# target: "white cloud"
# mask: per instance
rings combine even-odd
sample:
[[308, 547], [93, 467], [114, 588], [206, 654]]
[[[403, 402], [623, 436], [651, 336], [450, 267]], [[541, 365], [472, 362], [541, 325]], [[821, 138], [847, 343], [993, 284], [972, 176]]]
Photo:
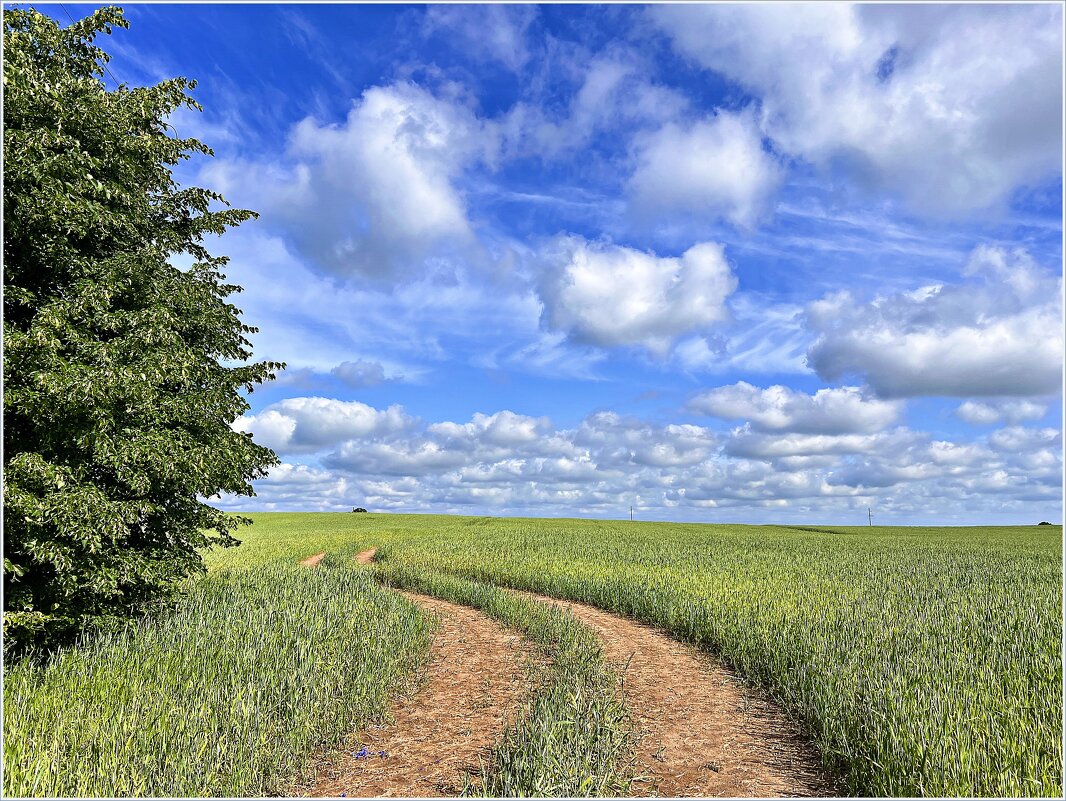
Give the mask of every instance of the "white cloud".
[[690, 410], [719, 418], [747, 420], [760, 429], [770, 431], [786, 431], [809, 434], [868, 433], [880, 430], [898, 421], [903, 407], [902, 402], [868, 398], [858, 387], [848, 387], [819, 389], [813, 396], [778, 384], [762, 389], [741, 381], [733, 385], [716, 388], [693, 397], [687, 405]]
[[600, 242], [590, 242], [576, 235], [556, 238], [543, 256], [544, 266], [540, 292], [544, 307], [542, 321], [547, 329], [568, 332], [574, 341], [604, 346], [641, 345], [662, 356], [678, 336], [710, 327], [728, 317], [724, 302], [737, 285], [721, 246], [710, 242], [695, 245], [679, 257], [660, 257], [652, 253]]
[[404, 476], [423, 476], [458, 467], [468, 462], [467, 455], [460, 450], [448, 449], [434, 441], [394, 442], [365, 442], [348, 441], [324, 459], [324, 463], [329, 467], [367, 475]]
[[343, 401], [320, 397], [295, 397], [274, 403], [257, 413], [240, 417], [232, 424], [235, 430], [252, 433], [256, 441], [280, 452], [311, 452], [354, 438], [364, 438], [402, 431], [412, 425], [413, 421], [400, 406], [394, 405], [382, 411], [356, 401]]
[[505, 410], [492, 415], [476, 414], [467, 424], [447, 421], [432, 424], [413, 436], [384, 441], [373, 436], [346, 442], [323, 458], [326, 465], [359, 474], [407, 475], [425, 478], [435, 476], [451, 482], [506, 483], [520, 481], [579, 484], [615, 479], [645, 468], [658, 469], [679, 468], [695, 465], [710, 457], [717, 446], [717, 436], [701, 426], [672, 424], [657, 426], [609, 412], [592, 415], [574, 429], [558, 431], [546, 417], [534, 418]]
[[1011, 452], [1035, 451], [1044, 448], [1050, 448], [1061, 449], [1062, 435], [1061, 431], [1051, 428], [1030, 428], [1018, 426], [1011, 426], [996, 431], [989, 435], [988, 440], [992, 447], [1000, 451]]
[[495, 60], [515, 72], [521, 70], [530, 59], [527, 31], [537, 15], [536, 7], [528, 5], [502, 5], [490, 4], [466, 6], [440, 4], [426, 7], [425, 26], [428, 33], [440, 31], [454, 38], [454, 44], [468, 55], [481, 60]]
[[783, 457], [852, 454], [861, 454], [872, 450], [890, 440], [889, 435], [869, 434], [833, 434], [771, 433], [754, 431], [749, 424], [734, 430], [726, 445], [726, 452], [733, 456], [757, 459], [775, 459]]
[[690, 519], [700, 510], [734, 510], [727, 516], [708, 519], [772, 522], [776, 513], [792, 520], [798, 511], [826, 522], [864, 521], [866, 506], [873, 506], [879, 523], [1020, 521], [1060, 516], [1061, 435], [1056, 429], [1005, 428], [971, 441], [948, 441], [902, 427], [875, 433], [819, 434], [756, 430], [745, 424], [724, 438], [701, 426], [653, 423], [607, 411], [593, 414], [571, 429], [556, 429], [549, 420], [504, 411], [476, 415], [465, 423], [442, 421], [424, 426], [362, 426], [363, 435], [335, 426], [315, 455], [321, 465], [285, 464], [255, 486], [260, 497], [226, 499], [227, 509], [350, 509], [355, 504], [376, 510], [522, 514], [625, 516], [631, 503], [645, 519]]
[[551, 424], [547, 417], [534, 418], [504, 410], [490, 416], [479, 413], [475, 414], [469, 423], [461, 424], [445, 422], [430, 425], [427, 430], [431, 434], [437, 435], [450, 443], [479, 441], [493, 445], [504, 446], [522, 445], [535, 442], [551, 431]]
[[1064, 354], [1061, 279], [1039, 272], [1025, 251], [1006, 252], [995, 248], [977, 248], [967, 268], [981, 280], [967, 284], [931, 286], [862, 303], [844, 291], [810, 304], [807, 321], [819, 337], [808, 352], [808, 364], [824, 379], [835, 380], [847, 375], [860, 375], [882, 397], [893, 398], [928, 395], [961, 396], [1032, 396], [1053, 394], [1060, 388]]
[[636, 466], [664, 468], [677, 468], [694, 465], [707, 459], [717, 448], [718, 440], [714, 432], [700, 426], [671, 424], [664, 426], [655, 426], [634, 418], [627, 418], [613, 412], [601, 412], [589, 416], [574, 432], [563, 435], [572, 438], [575, 445], [587, 449], [600, 465], [629, 470]]
[[962, 403], [955, 411], [956, 416], [965, 421], [977, 425], [988, 425], [1001, 422], [1015, 424], [1020, 422], [1037, 420], [1043, 417], [1047, 410], [1047, 405], [1025, 400], [995, 400], [987, 402], [980, 402], [969, 400]]
[[556, 112], [553, 103], [521, 100], [492, 124], [492, 129], [499, 137], [502, 149], [510, 156], [535, 156], [545, 160], [576, 153], [586, 160], [597, 155], [596, 149], [587, 146], [599, 132], [610, 131], [617, 135], [620, 130], [637, 131], [650, 127], [659, 127], [682, 114], [689, 107], [687, 98], [675, 90], [652, 81], [648, 77], [650, 66], [639, 53], [616, 46], [595, 54], [554, 42], [551, 66], [560, 72], [560, 79], [574, 82], [574, 90], [568, 103]]
[[720, 110], [716, 115], [687, 125], [671, 123], [654, 132], [639, 137], [636, 144], [636, 168], [628, 184], [636, 214], [643, 219], [672, 219], [679, 213], [704, 220], [710, 217], [722, 217], [741, 227], [751, 228], [768, 207], [770, 197], [782, 182], [783, 172], [773, 157], [764, 150], [760, 133], [752, 112], [736, 114]]
[[337, 275], [382, 278], [418, 268], [424, 273], [426, 259], [478, 253], [463, 194], [456, 184], [467, 167], [490, 155], [496, 145], [484, 125], [464, 105], [436, 97], [416, 85], [400, 83], [366, 90], [352, 108], [343, 124], [323, 124], [306, 117], [291, 130], [284, 163], [271, 165], [220, 161], [207, 164], [200, 178], [235, 201], [259, 209], [272, 224], [282, 228], [299, 252], [318, 268]]
[[339, 364], [330, 371], [332, 375], [336, 376], [349, 385], [357, 388], [375, 386], [392, 379], [387, 378], [383, 365], [376, 361], [360, 360], [346, 361]]
[[274, 410], [267, 409], [257, 414], [251, 415], [246, 414], [233, 421], [232, 426], [235, 431], [251, 434], [257, 443], [278, 451], [284, 450], [291, 441], [296, 428], [296, 422], [294, 418]]
[[321, 468], [300, 464], [283, 463], [271, 469], [268, 477], [255, 483], [257, 497], [248, 498], [242, 497], [232, 498], [225, 506], [235, 511], [289, 511], [295, 509], [307, 511], [334, 511], [344, 508], [348, 497], [352, 494], [353, 482], [345, 475]]
[[811, 3], [787, 6], [757, 3], [732, 5], [656, 6], [649, 12], [681, 52], [703, 66], [735, 80], [760, 99], [763, 131], [785, 150], [819, 163], [841, 165], [867, 184], [899, 192], [913, 208], [932, 213], [962, 213], [999, 204], [1019, 185], [1061, 172], [1062, 56], [1061, 7], [1050, 5], [976, 6], [861, 6]]

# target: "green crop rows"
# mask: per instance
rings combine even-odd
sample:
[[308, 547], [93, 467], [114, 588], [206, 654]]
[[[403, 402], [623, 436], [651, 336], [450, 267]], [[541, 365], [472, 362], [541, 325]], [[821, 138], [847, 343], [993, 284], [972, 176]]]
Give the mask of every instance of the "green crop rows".
[[386, 714], [390, 694], [425, 653], [431, 631], [427, 621], [404, 599], [377, 586], [365, 572], [324, 563], [316, 571], [283, 564], [202, 580], [178, 612], [162, 621], [148, 620], [121, 633], [104, 635], [79, 648], [71, 648], [41, 668], [26, 661], [4, 672], [4, 796], [259, 796], [281, 791], [304, 770], [309, 753]]
[[[618, 793], [626, 780], [612, 764], [627, 739], [602, 661], [581, 631], [512, 601], [490, 585], [527, 589], [583, 601], [649, 622], [718, 654], [749, 680], [765, 687], [807, 727], [829, 770], [849, 793], [872, 795], [1062, 796], [1062, 531], [1060, 527], [937, 529], [844, 528], [822, 529], [360, 514], [258, 514], [241, 547], [209, 555], [212, 571], [172, 617], [149, 621], [69, 650], [47, 665], [8, 668], [5, 678], [5, 794], [256, 794], [277, 790], [306, 769], [308, 754], [385, 712], [388, 696], [424, 651], [429, 625], [414, 609], [369, 580], [369, 575], [478, 606], [548, 647], [558, 664], [584, 659], [583, 692], [567, 697], [562, 681], [549, 680], [495, 751], [483, 792]], [[382, 545], [382, 561], [372, 572], [348, 567], [356, 551]], [[331, 554], [318, 571], [292, 568], [292, 563], [319, 550]], [[565, 726], [576, 710], [597, 724], [598, 735]], [[547, 743], [567, 736], [565, 758], [546, 765]]]

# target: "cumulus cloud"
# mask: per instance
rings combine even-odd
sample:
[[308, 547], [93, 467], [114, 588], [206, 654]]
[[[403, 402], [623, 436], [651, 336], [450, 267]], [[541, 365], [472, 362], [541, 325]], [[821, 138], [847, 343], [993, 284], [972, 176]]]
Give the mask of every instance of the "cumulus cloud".
[[636, 214], [641, 218], [660, 220], [680, 213], [701, 218], [722, 217], [741, 227], [751, 228], [768, 207], [769, 199], [782, 181], [783, 171], [771, 154], [763, 148], [761, 134], [751, 111], [737, 114], [720, 110], [716, 115], [690, 124], [670, 123], [656, 131], [639, 137], [636, 144], [636, 168], [628, 184]]
[[424, 267], [426, 259], [477, 252], [464, 196], [457, 184], [465, 169], [490, 154], [494, 146], [482, 122], [465, 106], [448, 98], [440, 98], [413, 84], [399, 83], [370, 88], [356, 101], [343, 124], [322, 124], [308, 117], [292, 129], [283, 163], [276, 165], [255, 165], [221, 161], [206, 166], [201, 179], [239, 202], [248, 202], [268, 216], [272, 224], [281, 226], [298, 251], [320, 269], [336, 275], [381, 278]]
[[997, 450], [1007, 452], [1036, 451], [1046, 448], [1061, 449], [1062, 441], [1062, 432], [1052, 428], [1031, 428], [1019, 426], [1011, 426], [998, 430], [989, 435], [988, 440], [991, 446]]
[[741, 381], [733, 385], [715, 388], [692, 398], [687, 405], [691, 411], [725, 419], [745, 419], [759, 429], [771, 431], [789, 431], [808, 434], [866, 433], [880, 430], [898, 421], [902, 408], [902, 402], [868, 398], [860, 388], [848, 387], [819, 389], [813, 396], [778, 384], [762, 389]]
[[445, 421], [431, 424], [415, 436], [404, 438], [366, 438], [348, 441], [323, 457], [327, 466], [360, 474], [435, 476], [453, 483], [502, 484], [526, 481], [551, 484], [580, 485], [616, 480], [645, 468], [662, 469], [693, 466], [709, 458], [717, 447], [717, 435], [701, 426], [673, 424], [658, 426], [611, 412], [595, 413], [574, 429], [557, 430], [548, 418], [534, 418], [505, 410], [491, 415], [477, 414], [467, 423]]
[[845, 290], [809, 305], [807, 322], [819, 337], [808, 352], [808, 363], [823, 379], [836, 380], [846, 375], [861, 376], [883, 398], [937, 395], [950, 396], [1035, 396], [1053, 394], [1060, 388], [1064, 354], [1061, 279], [1040, 271], [1025, 251], [982, 247], [973, 252], [967, 271], [977, 279], [965, 284], [928, 286], [913, 292], [875, 298], [872, 302], [862, 303]]
[[866, 505], [873, 505], [882, 522], [975, 522], [972, 516], [1011, 515], [1028, 520], [1036, 504], [1044, 517], [1060, 514], [1061, 434], [1055, 429], [1011, 426], [969, 441], [948, 441], [902, 427], [871, 433], [805, 433], [758, 429], [747, 423], [724, 437], [698, 425], [658, 424], [612, 412], [594, 413], [572, 428], [556, 428], [549, 419], [506, 411], [475, 415], [466, 422], [441, 421], [433, 423], [334, 425], [320, 429], [314, 465], [286, 463], [255, 485], [260, 497], [227, 499], [228, 509], [343, 509], [358, 505], [378, 510], [524, 514], [623, 516], [631, 503], [645, 514], [661, 519], [692, 517], [693, 510], [735, 510], [727, 520], [764, 521], [775, 509], [791, 515], [798, 510], [841, 521], [864, 517]]
[[717, 436], [710, 430], [699, 426], [671, 424], [664, 426], [654, 426], [634, 418], [628, 418], [613, 412], [600, 412], [590, 416], [570, 435], [576, 446], [583, 447], [602, 464], [618, 467], [643, 466], [663, 468], [691, 466], [707, 459], [716, 449], [718, 442]]
[[290, 511], [294, 509], [306, 511], [334, 511], [344, 508], [348, 498], [353, 492], [353, 483], [348, 476], [319, 467], [284, 462], [271, 469], [268, 477], [256, 482], [256, 497], [231, 498], [225, 506], [235, 511]]
[[232, 423], [235, 430], [252, 434], [256, 441], [280, 452], [311, 452], [352, 438], [377, 436], [401, 431], [411, 426], [414, 422], [399, 405], [380, 410], [356, 401], [343, 401], [320, 397], [297, 397], [283, 400], [268, 406], [256, 414], [242, 416]]
[[755, 430], [746, 424], [733, 432], [726, 444], [726, 452], [733, 456], [758, 459], [775, 459], [783, 457], [832, 455], [865, 453], [890, 440], [886, 437], [873, 434], [836, 434], [768, 433]]
[[365, 474], [395, 476], [422, 476], [461, 466], [468, 460], [466, 454], [458, 450], [450, 450], [433, 441], [409, 442], [364, 442], [348, 441], [326, 457], [323, 462], [329, 467]]
[[428, 432], [438, 436], [450, 443], [466, 443], [479, 442], [500, 446], [511, 446], [536, 442], [551, 431], [552, 427], [549, 419], [545, 417], [535, 418], [504, 410], [491, 415], [476, 413], [470, 422], [463, 424], [444, 422], [433, 424], [428, 427]]
[[539, 291], [544, 305], [542, 323], [547, 329], [567, 332], [574, 341], [602, 346], [641, 345], [662, 356], [678, 336], [708, 327], [727, 318], [725, 301], [738, 285], [720, 245], [710, 242], [695, 245], [678, 257], [660, 257], [656, 254], [601, 242], [590, 242], [579, 236], [565, 236], [553, 241], [543, 256], [544, 268]]
[[912, 508], [925, 504], [932, 520], [945, 515], [950, 504], [979, 505], [991, 511], [1004, 507], [1016, 509], [1027, 519], [1028, 504], [1035, 502], [1057, 508], [1062, 472], [1061, 453], [1055, 438], [1042, 431], [1026, 429], [1010, 432], [1011, 446], [1024, 442], [1027, 447], [1024, 451], [1000, 447], [994, 434], [973, 442], [957, 443], [916, 435], [899, 442], [896, 447], [878, 448], [847, 458], [830, 473], [827, 480], [832, 484], [876, 491], [881, 497], [909, 496], [905, 503]]
[[955, 415], [966, 422], [977, 425], [988, 425], [1003, 422], [1014, 424], [1026, 421], [1038, 420], [1043, 417], [1047, 410], [1047, 405], [1026, 400], [994, 400], [987, 402], [981, 402], [969, 400], [964, 402], [956, 409]]
[[732, 5], [656, 6], [649, 12], [680, 53], [709, 69], [735, 80], [760, 99], [762, 129], [781, 149], [822, 164], [837, 164], [871, 187], [895, 190], [915, 209], [934, 213], [963, 213], [1001, 203], [1020, 184], [1040, 180], [1061, 171], [1062, 60], [1061, 7], [1047, 5], [987, 6], [855, 6], [835, 3], [783, 6], [757, 3]]

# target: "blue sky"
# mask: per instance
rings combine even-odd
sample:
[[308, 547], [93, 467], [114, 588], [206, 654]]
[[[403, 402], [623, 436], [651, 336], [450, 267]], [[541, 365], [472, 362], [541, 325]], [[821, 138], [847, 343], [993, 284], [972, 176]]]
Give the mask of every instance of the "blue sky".
[[[103, 42], [118, 80], [144, 85], [178, 74], [194, 78], [204, 112], [175, 114], [175, 129], [212, 145], [216, 156], [181, 166], [180, 181], [213, 188], [262, 216], [219, 240], [248, 323], [259, 326], [255, 357], [288, 362], [283, 377], [251, 395], [252, 410], [234, 425], [277, 450], [284, 464], [256, 486], [257, 498], [222, 499], [227, 509], [370, 510], [615, 517], [717, 522], [862, 523], [869, 505], [880, 523], [1026, 523], [1062, 519], [1062, 14], [1060, 5], [405, 6], [235, 5], [126, 5], [130, 27]], [[38, 7], [64, 21], [58, 5]], [[92, 7], [66, 4], [75, 17]]]

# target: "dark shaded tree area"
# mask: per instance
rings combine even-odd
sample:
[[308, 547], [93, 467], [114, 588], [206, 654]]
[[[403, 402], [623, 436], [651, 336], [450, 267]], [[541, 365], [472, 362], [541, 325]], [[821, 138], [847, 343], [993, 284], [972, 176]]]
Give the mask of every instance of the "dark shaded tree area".
[[[200, 141], [170, 136], [166, 120], [178, 107], [201, 108], [188, 96], [195, 83], [179, 77], [152, 87], [107, 90], [101, 80], [107, 56], [94, 39], [126, 24], [120, 8], [105, 8], [65, 28], [33, 10], [4, 10], [4, 19], [4, 310], [4, 656], [65, 643], [89, 626], [127, 618], [172, 593], [184, 579], [204, 569], [200, 549], [237, 543], [231, 534], [241, 521], [202, 502], [220, 492], [253, 495], [250, 483], [278, 461], [274, 453], [229, 427], [249, 407], [243, 395], [284, 365], [266, 362], [249, 365], [251, 332], [227, 297], [241, 288], [224, 283], [225, 258], [210, 255], [203, 241], [256, 215], [228, 207], [217, 193], [176, 185], [171, 169], [192, 154], [212, 154]], [[193, 266], [179, 269], [170, 262], [177, 253]]]

